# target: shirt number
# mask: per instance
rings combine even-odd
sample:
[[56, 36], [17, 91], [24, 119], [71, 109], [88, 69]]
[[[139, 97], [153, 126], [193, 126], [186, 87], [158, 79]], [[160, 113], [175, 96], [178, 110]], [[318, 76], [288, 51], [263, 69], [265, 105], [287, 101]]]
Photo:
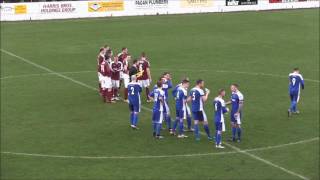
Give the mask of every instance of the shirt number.
[[131, 95], [134, 95], [134, 87], [131, 87]]
[[296, 82], [296, 78], [292, 78], [292, 82], [293, 86], [294, 86]]
[[193, 92], [192, 95], [192, 100], [194, 101], [196, 99], [195, 94], [195, 92]]

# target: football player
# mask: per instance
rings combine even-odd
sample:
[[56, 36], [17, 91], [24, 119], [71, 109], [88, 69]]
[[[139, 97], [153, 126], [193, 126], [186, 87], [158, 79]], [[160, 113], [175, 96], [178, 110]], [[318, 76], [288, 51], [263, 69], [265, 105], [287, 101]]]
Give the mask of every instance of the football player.
[[153, 123], [153, 136], [158, 139], [162, 139], [164, 137], [160, 135], [163, 119], [163, 115], [164, 99], [165, 95], [163, 90], [162, 89], [162, 83], [163, 82], [159, 81], [157, 83], [157, 89], [154, 89], [149, 95], [150, 100], [152, 98], [154, 102], [153, 109], [152, 119]]
[[222, 132], [225, 131], [224, 116], [224, 114], [228, 112], [229, 110], [230, 109], [226, 108], [224, 99], [223, 98], [225, 95], [225, 91], [224, 89], [220, 89], [218, 92], [218, 95], [214, 100], [213, 104], [215, 113], [214, 118], [214, 120], [216, 128], [216, 132], [215, 139], [216, 143], [216, 148], [224, 148], [222, 145]]
[[103, 101], [109, 103], [114, 103], [114, 101], [112, 99], [112, 94], [113, 96], [112, 89], [112, 80], [111, 82], [112, 71], [110, 65], [107, 61], [103, 55], [103, 60], [99, 67], [99, 72], [101, 75], [101, 81], [102, 93]]
[[130, 119], [130, 124], [131, 128], [136, 129], [140, 129], [137, 127], [138, 121], [138, 115], [140, 111], [141, 102], [140, 101], [140, 94], [142, 90], [141, 86], [140, 85], [137, 81], [137, 79], [135, 75], [134, 75], [130, 77], [132, 81], [128, 84], [128, 97], [129, 101]]
[[[189, 80], [183, 80], [180, 87], [177, 89], [176, 94], [176, 122], [175, 124], [179, 123], [179, 131], [178, 138], [185, 138], [188, 136], [184, 135], [184, 127], [183, 120], [185, 115], [186, 107], [187, 94], [187, 90], [189, 86]], [[173, 131], [175, 132], [176, 127], [174, 127]]]
[[100, 72], [100, 66], [103, 61], [104, 61], [105, 57], [106, 49], [104, 48], [100, 48], [99, 51], [99, 53], [97, 57], [97, 66], [98, 82], [99, 80], [98, 86], [100, 95], [102, 96], [103, 91], [102, 88], [101, 84], [102, 80], [102, 76], [103, 77], [101, 73]]
[[118, 57], [116, 56], [115, 55], [113, 63], [112, 61], [110, 65], [112, 72], [112, 77], [111, 75], [112, 82], [113, 96], [113, 100], [119, 100], [118, 94], [118, 90], [120, 86], [120, 73], [123, 69], [123, 65], [119, 60], [118, 62]]
[[138, 66], [140, 72], [142, 72], [142, 77], [141, 75], [138, 79], [138, 81], [141, 85], [143, 89], [144, 87], [146, 90], [147, 102], [151, 102], [149, 96], [149, 87], [151, 83], [152, 79], [151, 78], [150, 66], [149, 59], [147, 58], [145, 53], [143, 52], [141, 55]]
[[[192, 127], [191, 113], [190, 108], [187, 102], [185, 103], [186, 111], [184, 112], [184, 116], [183, 118], [187, 120], [187, 131], [192, 132], [195, 130]], [[186, 78], [182, 78], [182, 80], [180, 84], [176, 85], [174, 89], [172, 90], [172, 94], [175, 99], [176, 99], [177, 91], [180, 86], [182, 86], [182, 82], [185, 80], [189, 81], [189, 78], [185, 77]], [[174, 121], [173, 127], [175, 127], [172, 129], [176, 129], [176, 127], [178, 123], [177, 121]]]
[[299, 101], [300, 97], [300, 93], [301, 89], [304, 89], [304, 80], [301, 74], [300, 73], [299, 68], [294, 68], [293, 72], [289, 74], [289, 92], [291, 103], [290, 107], [288, 110], [288, 116], [290, 116], [293, 114], [291, 113], [298, 114], [299, 114], [299, 111], [297, 109], [297, 105]]
[[199, 126], [199, 122], [202, 122], [206, 133], [209, 140], [212, 140], [212, 137], [211, 137], [207, 119], [204, 109], [204, 102], [207, 101], [210, 91], [207, 89], [203, 90], [204, 86], [205, 85], [203, 80], [200, 79], [196, 81], [196, 86], [192, 89], [191, 90], [189, 95], [188, 100], [192, 102], [192, 113], [194, 121], [194, 130], [196, 142], [200, 140]]
[[[231, 104], [232, 108], [231, 109], [231, 119], [232, 135], [232, 139], [231, 139], [234, 143], [235, 141], [240, 142], [241, 140], [241, 131], [242, 133], [241, 124], [242, 112], [244, 100], [244, 96], [243, 95], [239, 90], [239, 85], [237, 84], [232, 84], [230, 87], [232, 93], [231, 97], [231, 101], [230, 101], [225, 104]], [[237, 140], [236, 138], [236, 133], [238, 136]]]

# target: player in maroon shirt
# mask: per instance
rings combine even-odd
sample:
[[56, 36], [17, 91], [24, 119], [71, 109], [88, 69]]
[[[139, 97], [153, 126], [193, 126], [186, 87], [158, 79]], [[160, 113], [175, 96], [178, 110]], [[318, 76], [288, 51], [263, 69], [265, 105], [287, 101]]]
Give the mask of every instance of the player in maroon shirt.
[[102, 74], [100, 72], [100, 66], [103, 61], [104, 61], [105, 57], [106, 49], [104, 48], [100, 48], [99, 53], [97, 57], [97, 63], [98, 79], [99, 83], [98, 88], [99, 86], [99, 92], [102, 97], [102, 86], [101, 88]]
[[149, 97], [149, 87], [151, 83], [152, 80], [151, 75], [150, 69], [150, 65], [149, 61], [144, 52], [142, 52], [138, 65], [140, 73], [141, 71], [143, 75], [138, 78], [138, 82], [140, 83], [141, 87], [146, 89], [146, 92], [147, 102], [151, 102], [151, 101]]
[[[123, 46], [121, 53], [118, 54], [119, 61], [122, 62], [123, 66], [125, 66], [125, 62], [128, 56], [129, 56], [128, 52], [128, 48], [124, 47]], [[120, 93], [120, 88], [122, 84], [125, 80], [126, 78], [127, 80], [126, 76], [124, 79], [123, 74], [125, 73], [121, 72], [120, 75], [120, 82], [119, 91]], [[129, 82], [125, 82], [124, 84], [125, 86], [125, 90], [123, 91], [126, 91], [126, 87]], [[127, 98], [125, 97], [124, 99], [126, 100]]]
[[118, 62], [118, 57], [116, 56], [115, 55], [113, 63], [112, 61], [110, 65], [110, 66], [112, 70], [112, 74], [111, 78], [112, 82], [113, 95], [113, 99], [115, 100], [119, 100], [120, 99], [116, 96], [118, 95], [118, 90], [120, 86], [120, 71], [121, 73], [123, 69], [123, 65], [119, 60]]
[[101, 81], [102, 93], [103, 101], [109, 103], [114, 103], [114, 101], [112, 101], [112, 80], [111, 82], [112, 71], [110, 65], [104, 57], [103, 55], [104, 60], [102, 62], [99, 67], [99, 72], [101, 75]]

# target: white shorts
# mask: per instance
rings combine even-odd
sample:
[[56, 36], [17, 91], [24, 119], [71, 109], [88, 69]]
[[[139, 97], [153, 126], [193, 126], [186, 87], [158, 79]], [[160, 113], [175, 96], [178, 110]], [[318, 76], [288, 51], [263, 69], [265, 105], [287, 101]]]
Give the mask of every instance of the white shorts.
[[191, 116], [191, 112], [189, 106], [186, 104], [184, 112], [184, 119], [187, 119], [187, 115]]
[[120, 80], [112, 80], [112, 87], [115, 88], [119, 88], [120, 86]]
[[150, 80], [148, 79], [146, 80], [138, 80], [138, 82], [142, 88], [145, 88], [150, 86]]
[[241, 115], [237, 116], [235, 118], [238, 125], [242, 124], [241, 123]]
[[102, 75], [101, 82], [101, 87], [107, 89], [112, 88], [112, 82], [111, 77], [103, 76]]
[[101, 73], [99, 71], [98, 74], [98, 79], [101, 84], [101, 82], [103, 77]]
[[125, 73], [122, 73], [122, 75], [121, 79], [122, 79], [124, 83], [124, 87], [127, 88], [130, 80], [129, 77], [129, 75]]
[[222, 132], [225, 132], [225, 123], [226, 122], [222, 121]]

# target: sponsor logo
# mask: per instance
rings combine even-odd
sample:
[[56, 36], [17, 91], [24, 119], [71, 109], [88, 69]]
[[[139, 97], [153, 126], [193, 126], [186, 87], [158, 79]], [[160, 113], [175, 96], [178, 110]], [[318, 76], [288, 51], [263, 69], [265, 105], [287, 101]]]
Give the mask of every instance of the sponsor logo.
[[40, 10], [41, 13], [43, 14], [60, 13], [72, 13], [76, 11], [76, 9], [73, 5], [72, 3], [45, 3], [47, 4], [43, 4]]
[[110, 0], [112, 1], [108, 1], [92, 2], [88, 2], [88, 12], [99, 12], [116, 11], [120, 11], [124, 10], [124, 4], [123, 0]]
[[181, 7], [211, 7], [213, 5], [212, 0], [181, 0]]
[[14, 7], [10, 6], [2, 5], [0, 5], [0, 9], [1, 13], [8, 14], [10, 14], [14, 12]]
[[309, 0], [269, 0], [269, 3], [285, 3], [296, 2], [300, 2], [307, 1]]
[[135, 0], [135, 7], [138, 9], [150, 9], [167, 8], [168, 6], [168, 0]]
[[231, 6], [246, 5], [256, 5], [258, 4], [258, 0], [226, 0], [226, 4], [227, 6]]
[[27, 12], [27, 6], [25, 5], [16, 5], [15, 8], [15, 14], [26, 14]]

